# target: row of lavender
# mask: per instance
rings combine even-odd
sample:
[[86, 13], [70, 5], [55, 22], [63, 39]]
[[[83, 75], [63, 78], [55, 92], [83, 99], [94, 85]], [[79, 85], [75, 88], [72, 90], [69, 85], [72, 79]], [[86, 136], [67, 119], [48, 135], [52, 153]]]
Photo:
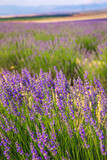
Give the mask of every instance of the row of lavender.
[[15, 69], [21, 72], [21, 68], [25, 67], [29, 70], [31, 74], [38, 73], [41, 67], [44, 72], [48, 72], [50, 67], [53, 78], [55, 74], [53, 70], [53, 66], [57, 66], [58, 70], [62, 70], [68, 80], [71, 79], [72, 81], [71, 86], [73, 83], [73, 78], [77, 78], [78, 74], [83, 81], [83, 76], [86, 68], [89, 73], [88, 78], [90, 82], [92, 79], [92, 71], [94, 72], [95, 76], [99, 75], [103, 86], [107, 91], [107, 76], [106, 72], [107, 68], [107, 20], [94, 20], [90, 21], [69, 22], [57, 23], [38, 24], [32, 23], [24, 23], [4, 22], [0, 23], [0, 67], [6, 68], [9, 70]]
[[[52, 50], [54, 46], [56, 50], [62, 45], [65, 49], [66, 47], [70, 48], [73, 43], [77, 46], [76, 39], [78, 37], [86, 36], [90, 36], [90, 35], [95, 37], [97, 42], [98, 48], [99, 50], [101, 46], [101, 42], [103, 45], [104, 43], [107, 39], [107, 21], [105, 20], [98, 20], [94, 21], [74, 22], [53, 23], [41, 24], [30, 23], [26, 24], [22, 23], [13, 23], [5, 22], [0, 23], [0, 44], [4, 46], [10, 46], [11, 43], [15, 45], [17, 41], [19, 44], [23, 44], [24, 40], [26, 43], [26, 47], [27, 47], [31, 48], [33, 44], [35, 50], [42, 51], [48, 50], [46, 51]], [[83, 51], [85, 52], [85, 47]], [[78, 45], [78, 49], [80, 49], [79, 47]]]
[[49, 159], [56, 160], [78, 160], [82, 159], [93, 160], [102, 160], [106, 159], [107, 153], [107, 97], [104, 90], [101, 85], [100, 81], [94, 77], [94, 86], [89, 85], [87, 78], [88, 74], [86, 71], [84, 77], [85, 81], [84, 86], [79, 76], [77, 80], [74, 80], [74, 85], [75, 86], [71, 87], [66, 79], [64, 74], [60, 70], [59, 73], [55, 66], [56, 78], [52, 80], [51, 71], [49, 73], [45, 72], [41, 69], [39, 75], [31, 76], [27, 69], [23, 69], [20, 74], [17, 72], [2, 71], [2, 74], [0, 74], [0, 159], [4, 160], [7, 159], [14, 160], [12, 159], [21, 160], [51, 160]]

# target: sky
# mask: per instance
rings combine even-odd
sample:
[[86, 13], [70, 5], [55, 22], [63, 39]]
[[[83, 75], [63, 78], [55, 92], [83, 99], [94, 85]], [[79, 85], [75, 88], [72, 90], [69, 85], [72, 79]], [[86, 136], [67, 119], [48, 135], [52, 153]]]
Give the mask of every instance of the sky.
[[32, 6], [47, 5], [70, 5], [85, 4], [100, 3], [107, 2], [107, 0], [0, 0], [0, 5], [11, 5], [26, 6]]

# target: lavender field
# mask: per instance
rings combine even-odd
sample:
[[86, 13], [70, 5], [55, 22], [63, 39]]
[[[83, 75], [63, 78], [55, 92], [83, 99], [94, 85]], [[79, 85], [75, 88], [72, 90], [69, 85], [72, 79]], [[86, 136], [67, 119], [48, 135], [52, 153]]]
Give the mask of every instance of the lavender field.
[[31, 23], [27, 23], [1, 22], [0, 25], [0, 160], [8, 160], [6, 159], [15, 160], [107, 160], [107, 20], [88, 20], [90, 21], [67, 22], [39, 24]]

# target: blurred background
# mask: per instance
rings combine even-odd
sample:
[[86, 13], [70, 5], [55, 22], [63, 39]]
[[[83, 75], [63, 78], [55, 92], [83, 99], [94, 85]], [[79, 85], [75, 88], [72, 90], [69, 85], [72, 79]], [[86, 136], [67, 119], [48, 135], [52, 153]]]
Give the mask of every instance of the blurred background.
[[69, 0], [56, 0], [52, 1], [48, 0], [22, 0], [0, 0], [0, 19], [9, 18], [15, 18], [17, 19], [19, 17], [23, 18], [30, 17], [36, 18], [39, 17], [60, 17], [69, 17], [76, 16], [81, 14], [81, 16], [86, 16], [83, 14], [87, 13], [89, 16], [95, 15], [95, 10], [97, 13], [97, 17], [99, 13], [101, 18], [102, 14], [105, 19], [104, 15], [107, 9], [107, 0], [75, 0], [77, 1]]

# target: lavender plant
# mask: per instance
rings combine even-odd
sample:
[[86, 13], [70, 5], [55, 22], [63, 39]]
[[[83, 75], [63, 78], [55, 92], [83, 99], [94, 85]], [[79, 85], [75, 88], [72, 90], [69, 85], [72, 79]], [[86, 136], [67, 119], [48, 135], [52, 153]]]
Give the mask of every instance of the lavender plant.
[[90, 85], [88, 81], [88, 74], [89, 73], [85, 72], [84, 77], [85, 81], [84, 84], [80, 78], [74, 80], [74, 85], [71, 87], [65, 76], [62, 71], [58, 71], [56, 67], [54, 68], [56, 75], [55, 79], [52, 78], [51, 71], [48, 73], [44, 72], [41, 68], [39, 75], [35, 75], [31, 76], [30, 72], [26, 69], [22, 69], [21, 74], [15, 71], [11, 72], [7, 70], [3, 71], [0, 75], [0, 159], [5, 160], [5, 159], [28, 160], [51, 160], [49, 159], [56, 160], [68, 159], [71, 160], [79, 160], [83, 159], [92, 160], [96, 159], [101, 160], [105, 160], [107, 156], [107, 106], [107, 96], [99, 80], [93, 77], [94, 81], [94, 86]]
[[55, 77], [55, 73], [52, 66], [56, 66], [58, 70], [62, 70], [68, 80], [71, 79], [71, 85], [73, 85], [73, 79], [77, 79], [78, 75], [84, 81], [84, 77], [85, 69], [87, 69], [89, 73], [88, 78], [90, 82], [93, 81], [93, 75], [92, 71], [94, 72], [95, 76], [100, 75], [100, 80], [105, 90], [107, 90], [107, 75], [106, 77], [107, 61], [106, 51], [107, 45], [107, 23], [106, 18], [102, 20], [93, 20], [87, 21], [52, 23], [42, 24], [28, 23], [30, 24], [24, 23], [8, 23], [4, 22], [0, 23], [0, 71], [2, 66], [2, 68], [10, 70], [10, 71], [14, 69], [21, 73], [21, 68], [25, 67], [29, 70], [32, 75], [35, 73], [39, 74], [40, 67], [45, 72], [49, 72], [49, 67], [53, 77]]

